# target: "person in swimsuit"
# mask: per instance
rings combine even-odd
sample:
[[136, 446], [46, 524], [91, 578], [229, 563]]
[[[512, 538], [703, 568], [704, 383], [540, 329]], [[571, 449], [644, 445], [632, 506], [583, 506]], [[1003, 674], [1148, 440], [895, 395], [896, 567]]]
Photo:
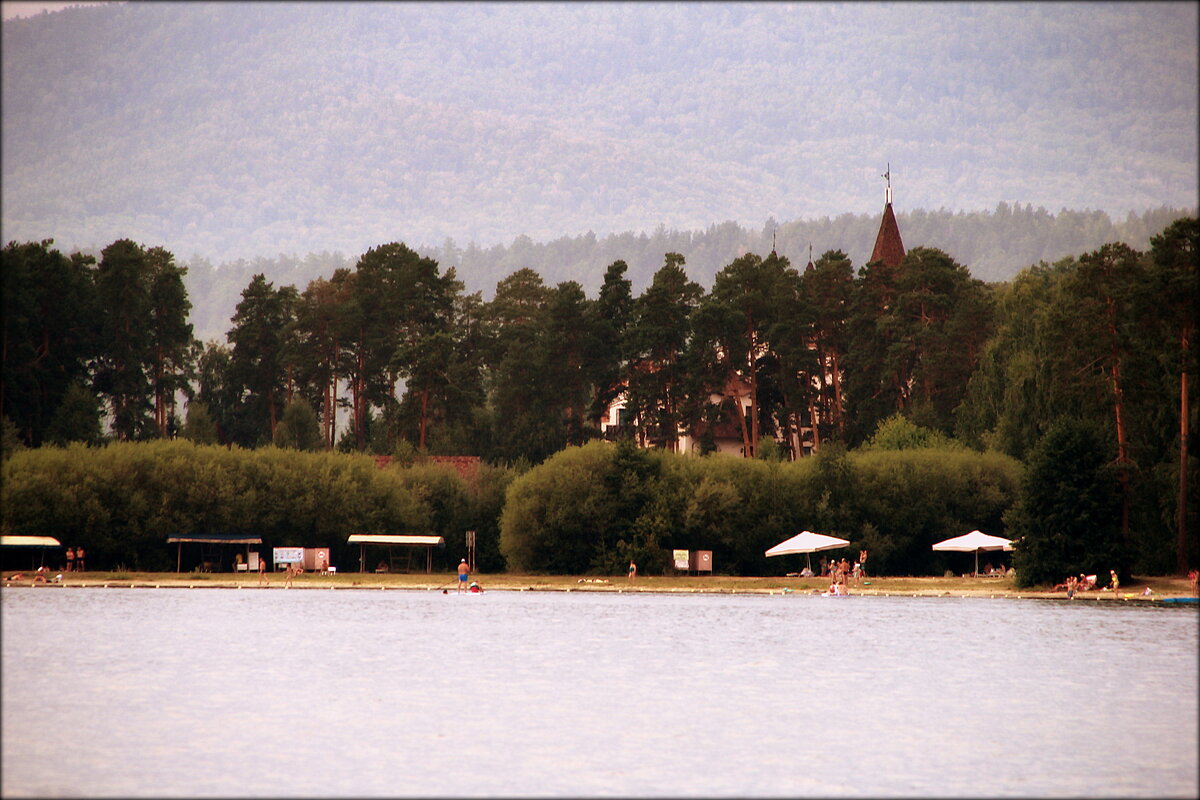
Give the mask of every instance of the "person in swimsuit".
[[628, 569], [628, 580], [632, 582], [636, 579], [637, 567], [635, 562], [631, 559]]
[[460, 561], [458, 568], [458, 591], [462, 592], [466, 590], [469, 573], [469, 569], [465, 558]]
[[85, 553], [84, 548], [78, 547], [76, 551], [76, 556], [75, 571], [81, 572], [85, 571]]

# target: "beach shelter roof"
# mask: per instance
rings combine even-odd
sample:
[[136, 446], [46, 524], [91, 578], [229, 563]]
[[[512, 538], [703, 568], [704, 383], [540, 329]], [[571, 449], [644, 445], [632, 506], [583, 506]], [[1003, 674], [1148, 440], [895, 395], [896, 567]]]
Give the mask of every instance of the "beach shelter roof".
[[397, 544], [418, 545], [437, 546], [444, 544], [444, 537], [427, 535], [387, 535], [365, 534], [352, 534], [347, 539], [347, 543], [374, 544]]
[[54, 537], [34, 535], [2, 535], [0, 538], [0, 545], [5, 546], [30, 546], [53, 547], [61, 547], [60, 541]]
[[936, 551], [975, 552], [975, 574], [978, 574], [978, 554], [980, 550], [990, 551], [1001, 550], [1012, 551], [1012, 540], [1001, 537], [984, 534], [977, 529], [969, 533], [933, 544], [932, 549]]
[[229, 544], [262, 544], [262, 537], [239, 534], [204, 534], [184, 535], [174, 535], [167, 538], [167, 543], [206, 543]]
[[[35, 547], [41, 549], [33, 552], [40, 555], [42, 563], [44, 566], [46, 548], [62, 546], [59, 540], [53, 537], [38, 535], [18, 535], [6, 534], [0, 536], [0, 543], [5, 547]], [[29, 569], [33, 569], [33, 558]]]
[[366, 572], [365, 551], [365, 545], [396, 545], [425, 546], [427, 550], [427, 573], [432, 571], [432, 553], [434, 547], [443, 547], [445, 543], [444, 537], [432, 535], [396, 534], [350, 534], [347, 540], [348, 544], [358, 543], [360, 547], [360, 572]]
[[167, 538], [167, 543], [177, 543], [177, 572], [181, 572], [181, 556], [183, 543], [200, 543], [202, 552], [201, 560], [203, 561], [204, 544], [245, 544], [248, 557], [250, 544], [262, 544], [261, 537], [245, 534], [223, 533], [200, 533], [198, 534], [176, 534]]

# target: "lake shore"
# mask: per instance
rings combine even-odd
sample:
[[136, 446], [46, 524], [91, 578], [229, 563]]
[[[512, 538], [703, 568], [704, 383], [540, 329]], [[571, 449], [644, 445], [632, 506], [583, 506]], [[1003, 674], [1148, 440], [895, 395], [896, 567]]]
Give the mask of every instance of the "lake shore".
[[[472, 575], [485, 591], [522, 591], [757, 594], [820, 594], [828, 588], [829, 579], [792, 577], [679, 576], [640, 576], [633, 582], [624, 577], [558, 576], [503, 573]], [[107, 572], [63, 573], [61, 582], [53, 582], [59, 572], [51, 572], [47, 583], [34, 582], [32, 572], [4, 572], [5, 588], [211, 588], [277, 590], [286, 588], [286, 577], [283, 572], [267, 574], [267, 586], [261, 586], [258, 573], [183, 573]], [[1051, 591], [1049, 587], [1016, 588], [1012, 577], [872, 577], [848, 588], [851, 595], [885, 596], [1067, 599], [1065, 591]], [[456, 592], [455, 575], [447, 573], [378, 574], [374, 573], [306, 573], [292, 578], [291, 589], [354, 589]], [[1076, 593], [1074, 600], [1088, 602], [1134, 601], [1145, 602], [1193, 596], [1190, 581], [1180, 576], [1135, 577], [1132, 582], [1114, 592], [1100, 589]]]

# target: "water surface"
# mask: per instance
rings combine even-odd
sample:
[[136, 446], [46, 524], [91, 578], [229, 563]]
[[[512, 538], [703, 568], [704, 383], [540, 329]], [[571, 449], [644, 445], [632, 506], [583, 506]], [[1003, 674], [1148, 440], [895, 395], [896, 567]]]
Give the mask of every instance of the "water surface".
[[476, 596], [392, 590], [42, 589], [3, 590], [3, 796], [235, 796], [980, 796], [1195, 797], [1198, 792], [1197, 614], [1196, 609], [995, 599], [490, 592]]

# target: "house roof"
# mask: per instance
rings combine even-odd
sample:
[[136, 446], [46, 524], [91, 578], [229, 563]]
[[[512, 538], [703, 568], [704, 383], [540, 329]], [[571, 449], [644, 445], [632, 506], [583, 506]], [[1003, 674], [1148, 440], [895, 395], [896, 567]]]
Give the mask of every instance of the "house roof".
[[[438, 456], [427, 456], [429, 462], [447, 465], [455, 469], [459, 476], [465, 480], [471, 480], [477, 475], [481, 462], [480, 456]], [[394, 457], [386, 455], [375, 456], [376, 466], [382, 469], [394, 462]]]
[[899, 266], [905, 255], [905, 250], [891, 203], [887, 202], [885, 206], [882, 219], [870, 260], [870, 262], [881, 262], [894, 269]]

